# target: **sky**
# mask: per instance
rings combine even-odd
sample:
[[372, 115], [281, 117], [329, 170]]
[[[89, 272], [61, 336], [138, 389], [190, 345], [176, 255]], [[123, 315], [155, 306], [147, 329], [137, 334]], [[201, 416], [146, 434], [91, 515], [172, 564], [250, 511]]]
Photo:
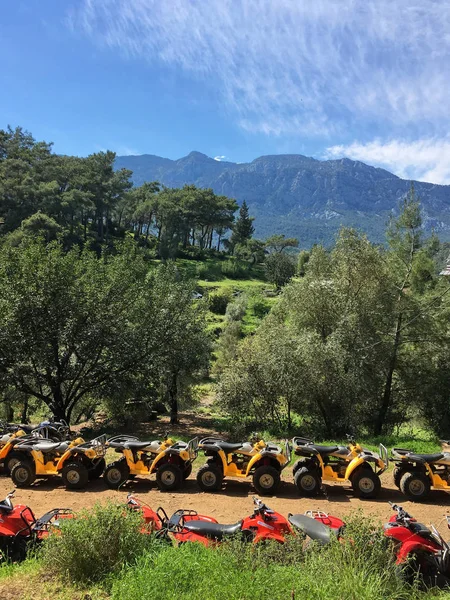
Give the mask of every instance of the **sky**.
[[450, 185], [450, 0], [0, 0], [0, 128], [19, 125], [32, 132], [35, 138], [54, 142], [55, 152], [82, 156], [110, 148], [118, 154], [155, 154], [176, 160], [195, 149], [221, 161], [248, 162], [262, 155], [299, 153], [321, 159], [347, 157], [387, 169], [402, 177]]

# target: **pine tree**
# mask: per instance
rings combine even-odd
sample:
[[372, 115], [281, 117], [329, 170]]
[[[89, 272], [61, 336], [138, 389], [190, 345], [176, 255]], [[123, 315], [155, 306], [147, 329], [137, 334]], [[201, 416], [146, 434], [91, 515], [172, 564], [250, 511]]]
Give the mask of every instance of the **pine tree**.
[[230, 244], [233, 249], [237, 244], [244, 244], [250, 240], [254, 232], [254, 227], [253, 225], [254, 217], [250, 217], [248, 207], [244, 199], [239, 211], [239, 216], [233, 228], [233, 232], [231, 236]]

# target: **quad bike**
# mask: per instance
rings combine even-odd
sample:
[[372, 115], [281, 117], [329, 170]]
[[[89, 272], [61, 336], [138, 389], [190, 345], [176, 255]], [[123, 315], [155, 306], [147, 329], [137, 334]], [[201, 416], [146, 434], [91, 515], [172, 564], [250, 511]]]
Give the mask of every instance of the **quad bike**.
[[21, 457], [14, 449], [16, 445], [30, 439], [35, 439], [48, 440], [56, 442], [62, 441], [68, 439], [70, 435], [70, 430], [66, 422], [54, 422], [46, 421], [41, 423], [36, 427], [8, 424], [3, 424], [3, 434], [0, 438], [0, 465], [6, 474], [10, 474], [13, 467]]
[[7, 495], [5, 499], [0, 502], [0, 560], [6, 560], [16, 561], [25, 559], [28, 547], [32, 544], [38, 543], [47, 537], [54, 531], [58, 529], [60, 519], [73, 517], [73, 512], [69, 509], [54, 509], [43, 515], [40, 519], [36, 519], [34, 513], [28, 506], [22, 505], [13, 506], [12, 499], [15, 492], [13, 491]]
[[380, 475], [387, 469], [389, 464], [387, 449], [381, 443], [379, 454], [363, 448], [350, 436], [348, 436], [349, 446], [329, 446], [317, 445], [310, 439], [298, 437], [292, 439], [295, 454], [304, 458], [296, 462], [293, 468], [295, 484], [303, 496], [315, 496], [322, 487], [322, 482], [329, 482], [345, 484], [351, 484], [354, 491], [360, 498], [373, 498], [377, 496], [381, 487]]
[[[384, 535], [395, 543], [396, 564], [403, 567], [403, 573], [409, 581], [413, 580], [419, 575], [426, 585], [448, 585], [450, 581], [450, 547], [433, 525], [429, 528], [423, 524], [418, 522], [400, 506], [389, 502], [395, 513], [384, 527]], [[450, 528], [450, 516], [446, 516], [447, 524]]]
[[303, 515], [288, 515], [288, 519], [267, 507], [260, 499], [253, 497], [254, 509], [252, 514], [234, 524], [226, 525], [219, 523], [214, 518], [199, 514], [192, 510], [178, 510], [169, 518], [163, 509], [159, 508], [156, 513], [162, 525], [157, 534], [159, 538], [171, 534], [178, 543], [191, 542], [198, 542], [206, 546], [224, 541], [227, 537], [236, 536], [243, 541], [255, 544], [261, 542], [273, 540], [279, 543], [285, 543], [288, 535], [296, 535], [300, 532], [311, 539], [317, 540], [321, 543], [325, 543], [325, 538], [329, 541], [332, 530], [330, 524], [337, 530], [343, 527], [343, 522], [324, 513], [310, 513]]
[[161, 491], [170, 491], [180, 488], [184, 480], [188, 478], [192, 470], [192, 464], [197, 456], [198, 448], [198, 437], [187, 442], [177, 441], [167, 437], [164, 441], [157, 440], [151, 441], [141, 441], [136, 437], [124, 435], [120, 435], [109, 439], [106, 445], [122, 455], [120, 459], [108, 465], [104, 471], [103, 476], [109, 488], [116, 489], [124, 485], [126, 481], [137, 476], [146, 476], [155, 473], [158, 487]]
[[279, 486], [282, 470], [290, 463], [291, 449], [286, 439], [284, 449], [272, 442], [265, 442], [261, 440], [255, 443], [247, 442], [232, 444], [216, 438], [209, 437], [200, 440], [199, 447], [208, 458], [206, 464], [199, 469], [197, 476], [198, 485], [204, 491], [210, 492], [220, 490], [225, 477], [247, 478], [252, 476], [254, 486], [258, 493], [262, 495], [273, 494]]
[[19, 460], [13, 467], [11, 471], [11, 477], [15, 485], [20, 488], [31, 486], [36, 478], [46, 478], [61, 475], [66, 489], [84, 489], [90, 480], [98, 479], [102, 474], [105, 467], [106, 436], [102, 435], [86, 443], [82, 438], [78, 438], [71, 442], [53, 442], [36, 438], [29, 438], [16, 444], [15, 451]]
[[418, 454], [406, 449], [396, 448], [392, 449], [392, 459], [395, 463], [394, 476], [394, 481], [397, 486], [408, 499], [414, 501], [419, 501], [425, 499], [429, 494], [431, 488], [439, 490], [450, 490], [450, 452], [447, 441], [440, 441], [444, 449], [441, 453], [429, 454]]

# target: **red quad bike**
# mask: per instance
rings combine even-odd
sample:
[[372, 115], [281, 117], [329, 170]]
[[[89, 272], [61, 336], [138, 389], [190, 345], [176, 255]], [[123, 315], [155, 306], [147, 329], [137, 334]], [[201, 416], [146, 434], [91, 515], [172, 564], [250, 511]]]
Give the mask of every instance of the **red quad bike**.
[[[389, 521], [384, 527], [385, 536], [394, 541], [397, 565], [404, 567], [404, 575], [407, 579], [413, 581], [418, 575], [427, 586], [438, 586], [442, 587], [450, 585], [450, 547], [433, 525], [429, 528], [423, 524], [418, 522], [400, 506], [389, 502], [396, 514], [391, 517]], [[450, 529], [450, 516], [446, 516], [447, 522]]]
[[329, 517], [326, 513], [314, 512], [304, 515], [289, 515], [287, 519], [282, 515], [269, 508], [259, 499], [254, 497], [254, 512], [249, 516], [232, 525], [219, 524], [214, 518], [199, 515], [193, 510], [178, 510], [169, 519], [161, 507], [157, 510], [163, 523], [162, 535], [171, 533], [179, 543], [190, 542], [199, 542], [206, 546], [223, 541], [226, 537], [238, 536], [241, 540], [252, 543], [272, 540], [285, 544], [286, 536], [295, 535], [299, 531], [313, 540], [317, 540], [321, 543], [328, 543], [333, 531], [340, 531], [344, 525], [342, 521], [333, 517]]
[[69, 509], [54, 509], [45, 514], [39, 519], [36, 518], [32, 510], [27, 506], [19, 504], [14, 506], [12, 502], [12, 498], [15, 492], [13, 491], [2, 501], [0, 501], [0, 563], [2, 560], [19, 561], [25, 559], [28, 547], [33, 544], [38, 543], [48, 536], [50, 533], [59, 527], [59, 519], [64, 518], [73, 518], [73, 512]]

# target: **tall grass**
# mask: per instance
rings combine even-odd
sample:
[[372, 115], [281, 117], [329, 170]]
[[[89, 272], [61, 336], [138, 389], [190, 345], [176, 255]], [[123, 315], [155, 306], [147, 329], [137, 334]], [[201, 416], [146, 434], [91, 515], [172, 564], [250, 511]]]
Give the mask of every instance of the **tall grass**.
[[215, 549], [208, 549], [196, 544], [186, 544], [179, 548], [165, 548], [158, 552], [145, 553], [137, 562], [135, 566], [125, 569], [112, 585], [112, 600], [139, 600], [143, 598], [178, 600], [197, 598], [204, 600], [287, 600], [291, 599], [324, 600], [413, 600], [425, 597], [418, 589], [409, 586], [398, 577], [398, 572], [381, 532], [374, 534], [370, 523], [355, 521], [347, 527], [347, 543], [340, 543], [336, 540], [326, 547], [311, 547], [305, 552], [298, 537], [285, 545], [270, 544], [258, 547], [232, 542]]

